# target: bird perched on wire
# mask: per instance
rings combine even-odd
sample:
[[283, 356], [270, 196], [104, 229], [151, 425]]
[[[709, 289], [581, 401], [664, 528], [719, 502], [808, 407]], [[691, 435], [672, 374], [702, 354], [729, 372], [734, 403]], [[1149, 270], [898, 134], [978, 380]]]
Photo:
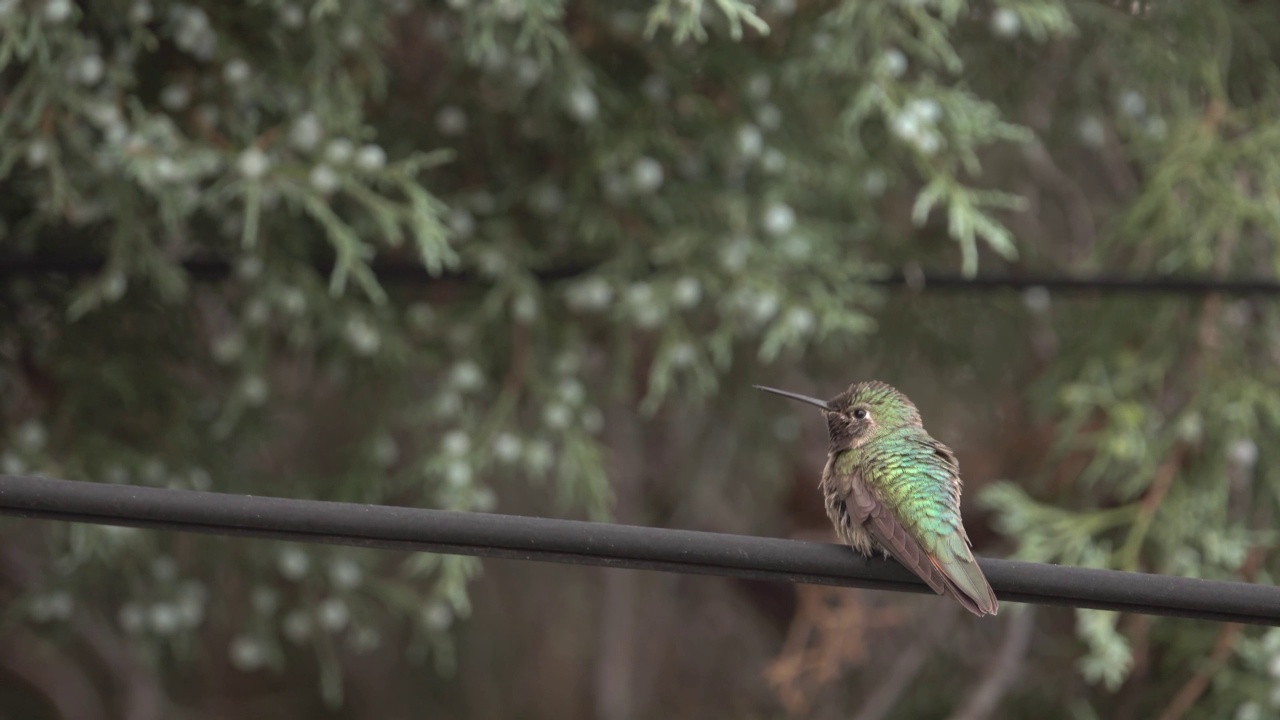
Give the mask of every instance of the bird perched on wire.
[[878, 548], [890, 555], [926, 582], [936, 593], [949, 595], [978, 617], [998, 612], [998, 600], [971, 552], [960, 511], [961, 481], [954, 451], [927, 434], [917, 407], [897, 389], [878, 381], [856, 383], [829, 401], [763, 386], [755, 388], [820, 407], [828, 423], [829, 453], [820, 484], [826, 511], [841, 540], [868, 557]]

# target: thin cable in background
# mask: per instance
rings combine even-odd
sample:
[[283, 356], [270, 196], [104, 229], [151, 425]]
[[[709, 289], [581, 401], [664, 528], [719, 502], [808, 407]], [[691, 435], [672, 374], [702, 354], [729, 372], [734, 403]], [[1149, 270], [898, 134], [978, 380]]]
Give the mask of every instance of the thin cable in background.
[[[1024, 291], [1039, 287], [1051, 292], [1079, 294], [1138, 294], [1196, 296], [1210, 294], [1238, 296], [1280, 296], [1280, 279], [1260, 277], [1256, 278], [1222, 279], [1187, 277], [1143, 277], [1111, 274], [1080, 277], [1053, 275], [1017, 275], [965, 277], [959, 275], [904, 272], [885, 277], [868, 277], [864, 280], [869, 285], [918, 291], [978, 292]], [[83, 277], [102, 272], [106, 262], [97, 259], [11, 258], [0, 260], [0, 279], [50, 277]], [[434, 275], [425, 268], [410, 262], [373, 262], [373, 271], [381, 282], [393, 284], [418, 284], [450, 279], [459, 280], [474, 279], [465, 273], [450, 272]], [[181, 263], [185, 271], [198, 281], [217, 281], [229, 277], [234, 269], [227, 261], [212, 259], [192, 259]], [[552, 269], [537, 273], [540, 278], [551, 281], [568, 279], [587, 272], [589, 266]], [[317, 272], [326, 275], [333, 270], [332, 263], [316, 263]]]

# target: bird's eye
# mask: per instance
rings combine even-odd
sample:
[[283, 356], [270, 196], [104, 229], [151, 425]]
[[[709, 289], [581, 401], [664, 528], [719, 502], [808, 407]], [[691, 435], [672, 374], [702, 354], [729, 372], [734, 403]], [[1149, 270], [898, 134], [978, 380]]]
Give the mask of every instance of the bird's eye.
[[866, 410], [862, 408], [857, 408], [853, 413], [853, 417], [856, 419], [861, 420], [866, 418], [868, 414]]

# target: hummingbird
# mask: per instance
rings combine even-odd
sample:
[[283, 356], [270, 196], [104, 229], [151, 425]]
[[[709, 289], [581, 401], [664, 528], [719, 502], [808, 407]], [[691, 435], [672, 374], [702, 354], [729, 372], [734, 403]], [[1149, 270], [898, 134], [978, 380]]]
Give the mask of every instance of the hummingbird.
[[962, 486], [957, 458], [949, 447], [927, 434], [917, 407], [899, 390], [878, 380], [855, 383], [828, 401], [759, 385], [755, 388], [820, 407], [828, 424], [829, 450], [820, 485], [826, 511], [840, 539], [868, 558], [878, 549], [917, 575], [938, 594], [951, 596], [976, 616], [997, 614], [998, 600], [975, 559], [961, 518], [960, 499]]

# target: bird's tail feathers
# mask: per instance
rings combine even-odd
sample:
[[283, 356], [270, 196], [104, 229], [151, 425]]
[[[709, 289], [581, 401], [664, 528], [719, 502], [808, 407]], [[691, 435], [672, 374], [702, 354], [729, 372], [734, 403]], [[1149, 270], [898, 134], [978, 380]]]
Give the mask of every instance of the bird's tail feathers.
[[994, 592], [968, 548], [963, 547], [958, 549], [953, 547], [946, 558], [931, 557], [932, 563], [945, 578], [947, 591], [968, 610], [978, 616], [995, 615], [998, 611], [998, 602]]

